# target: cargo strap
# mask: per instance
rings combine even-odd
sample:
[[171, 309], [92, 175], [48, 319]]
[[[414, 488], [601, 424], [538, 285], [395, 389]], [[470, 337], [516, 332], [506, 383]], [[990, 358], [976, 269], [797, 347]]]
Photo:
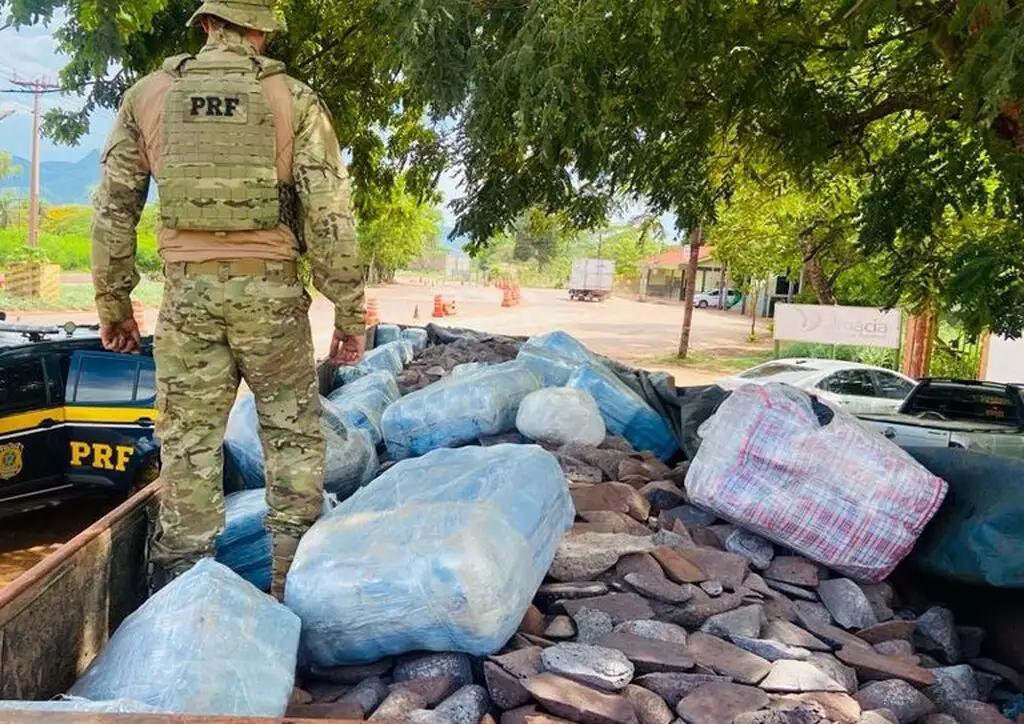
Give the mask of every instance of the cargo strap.
[[298, 269], [296, 261], [273, 261], [254, 259], [241, 259], [228, 261], [186, 262], [171, 263], [167, 264], [167, 269], [188, 277], [201, 276], [215, 276], [222, 280], [241, 276], [288, 278], [292, 279], [297, 277]]

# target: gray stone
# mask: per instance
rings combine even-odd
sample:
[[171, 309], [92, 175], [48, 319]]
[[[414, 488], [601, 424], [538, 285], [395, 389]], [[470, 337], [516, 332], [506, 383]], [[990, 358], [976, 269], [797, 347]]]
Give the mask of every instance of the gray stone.
[[656, 693], [668, 703], [674, 709], [681, 699], [704, 685], [712, 683], [728, 683], [733, 680], [729, 677], [710, 674], [690, 673], [653, 673], [638, 677], [634, 683]]
[[651, 551], [655, 544], [647, 537], [623, 534], [584, 533], [579, 535], [567, 536], [563, 539], [556, 553], [549, 572], [552, 577], [560, 581], [586, 581], [613, 567], [623, 555]]
[[604, 693], [569, 679], [551, 674], [541, 674], [528, 680], [525, 685], [533, 697], [546, 709], [555, 715], [567, 718], [580, 724], [637, 724], [637, 719], [631, 703], [622, 696]]
[[868, 628], [879, 623], [867, 598], [859, 586], [851, 580], [846, 578], [836, 578], [821, 581], [817, 590], [819, 596], [837, 624], [843, 628], [852, 629]]
[[935, 678], [935, 684], [927, 689], [925, 693], [935, 702], [941, 712], [952, 713], [955, 704], [967, 700], [981, 700], [981, 693], [973, 669], [968, 665], [962, 664], [948, 667], [938, 667], [930, 669]]
[[957, 721], [966, 724], [1011, 724], [994, 705], [985, 702], [969, 700], [954, 703], [951, 714]]
[[716, 598], [711, 598], [701, 592], [701, 595], [696, 595], [688, 602], [679, 608], [678, 612], [671, 618], [672, 622], [688, 628], [693, 627], [699, 627], [712, 616], [734, 610], [744, 604], [743, 596], [734, 593], [724, 594]]
[[989, 699], [993, 689], [1001, 683], [1002, 677], [982, 671], [974, 670], [975, 681], [977, 683], [979, 695], [977, 698], [984, 701]]
[[808, 662], [782, 659], [774, 662], [770, 672], [758, 685], [766, 691], [781, 693], [801, 693], [818, 691], [833, 692], [846, 692], [846, 687], [836, 681], [825, 672]]
[[732, 724], [831, 724], [831, 722], [823, 717], [816, 708], [808, 705], [797, 705], [793, 708], [773, 709], [743, 713], [734, 718]]
[[721, 675], [729, 676], [738, 682], [748, 684], [756, 684], [764, 678], [771, 668], [771, 664], [764, 659], [741, 649], [712, 635], [701, 632], [694, 632], [689, 638], [687, 650], [697, 664]]
[[798, 647], [812, 651], [832, 651], [833, 647], [819, 639], [801, 627], [788, 621], [778, 620], [769, 620], [763, 628], [763, 637], [774, 640], [786, 645]]
[[370, 715], [389, 694], [388, 686], [378, 677], [370, 677], [359, 684], [349, 692], [336, 701], [341, 705], [354, 705], [363, 711], [363, 719]]
[[[316, 680], [310, 680], [306, 685], [305, 689], [313, 698], [314, 703], [330, 703], [336, 701], [355, 687], [345, 684], [339, 684]], [[297, 700], [294, 704], [301, 704]]]
[[794, 601], [793, 604], [799, 620], [806, 625], [814, 624], [820, 626], [829, 626], [833, 624], [833, 620], [829, 611], [824, 605], [805, 601]]
[[569, 678], [609, 691], [619, 691], [631, 682], [634, 672], [634, 665], [623, 653], [615, 649], [585, 644], [567, 642], [558, 644], [543, 651], [541, 659], [542, 667], [550, 673]]
[[769, 697], [758, 688], [728, 683], [712, 683], [699, 688], [681, 700], [675, 709], [682, 720], [688, 724], [721, 724], [725, 722], [731, 722], [742, 713], [761, 709], [769, 703]]
[[410, 724], [455, 724], [455, 722], [447, 717], [433, 710], [417, 709], [408, 713], [406, 721]]
[[570, 615], [575, 616], [576, 612], [584, 608], [594, 609], [606, 612], [611, 618], [614, 625], [624, 621], [650, 618], [654, 618], [654, 613], [648, 601], [643, 597], [634, 593], [610, 593], [606, 595], [592, 598], [562, 602], [563, 607]]
[[684, 525], [695, 527], [704, 527], [709, 526], [714, 523], [717, 519], [714, 513], [692, 505], [685, 504], [680, 506], [666, 510], [665, 514], [673, 519], [681, 521]]
[[407, 691], [424, 703], [414, 708], [432, 708], [456, 691], [459, 687], [458, 683], [450, 676], [442, 676], [408, 680], [392, 683], [389, 687], [391, 696]]
[[913, 646], [909, 641], [898, 639], [896, 640], [885, 641], [874, 644], [873, 648], [879, 653], [890, 656], [898, 656], [911, 657], [915, 654]]
[[538, 714], [537, 705], [533, 704], [516, 708], [508, 711], [502, 712], [500, 719], [500, 724], [526, 724], [526, 717]]
[[685, 503], [685, 494], [679, 487], [668, 481], [662, 480], [651, 482], [641, 487], [639, 491], [648, 501], [652, 508], [662, 510], [675, 508]]
[[609, 592], [608, 584], [594, 580], [593, 582], [576, 582], [544, 584], [540, 586], [534, 600], [537, 605], [546, 608], [559, 601], [600, 596]]
[[859, 704], [848, 694], [832, 692], [811, 692], [799, 694], [776, 694], [771, 696], [771, 708], [788, 709], [798, 705], [805, 706], [821, 714], [824, 720], [838, 724], [858, 724], [862, 712]]
[[622, 691], [622, 695], [632, 704], [640, 724], [671, 724], [675, 717], [663, 699], [651, 690], [635, 685], [629, 685]]
[[685, 645], [687, 640], [686, 630], [674, 624], [653, 620], [636, 620], [624, 622], [614, 627], [614, 633], [623, 633], [650, 638], [677, 644]]
[[859, 584], [862, 590], [867, 598], [878, 621], [883, 622], [891, 620], [894, 616], [894, 612], [891, 607], [894, 597], [894, 593], [890, 584], [883, 582], [873, 584]]
[[741, 636], [751, 638], [759, 637], [764, 618], [763, 611], [761, 605], [751, 605], [709, 617], [699, 629], [704, 632], [725, 638], [733, 636]]
[[532, 646], [503, 654], [489, 657], [490, 661], [498, 665], [512, 675], [520, 679], [524, 679], [542, 672], [541, 661], [542, 648]]
[[576, 632], [572, 620], [567, 616], [556, 616], [548, 625], [545, 630], [544, 634], [546, 638], [558, 640], [572, 638]]
[[986, 632], [983, 628], [975, 626], [957, 626], [957, 631], [961, 645], [961, 653], [963, 658], [968, 659], [976, 658], [980, 656], [982, 645], [986, 636]]
[[710, 597], [719, 597], [725, 591], [720, 581], [704, 581], [699, 584], [700, 588]]
[[817, 601], [818, 597], [814, 592], [798, 586], [771, 579], [766, 579], [766, 585], [773, 590], [800, 599], [808, 601]]
[[961, 649], [959, 637], [952, 612], [945, 608], [936, 606], [929, 609], [917, 619], [917, 625], [914, 635], [914, 641], [917, 647], [925, 652], [938, 654], [941, 660], [948, 664], [958, 664], [961, 659]]
[[977, 670], [989, 673], [997, 676], [1008, 683], [1015, 689], [1019, 691], [1024, 691], [1024, 678], [1015, 670], [1005, 665], [988, 658], [979, 658], [970, 660], [970, 664]]
[[687, 537], [673, 531], [662, 529], [653, 535], [652, 540], [657, 546], [664, 547], [685, 548], [694, 546], [693, 540]]
[[867, 642], [873, 644], [877, 644], [884, 641], [897, 640], [911, 641], [916, 625], [914, 621], [895, 620], [882, 623], [875, 626], [858, 631], [857, 636]]
[[811, 652], [808, 662], [824, 672], [843, 686], [847, 693], [852, 694], [858, 690], [858, 679], [856, 671], [851, 667], [845, 665], [831, 654], [822, 652]]
[[743, 587], [763, 597], [769, 598], [773, 598], [776, 594], [767, 584], [763, 577], [759, 574], [750, 571], [743, 582]]
[[396, 682], [411, 679], [450, 676], [458, 683], [462, 685], [467, 685], [473, 683], [472, 665], [470, 657], [460, 653], [436, 653], [402, 662], [395, 666], [393, 677]]
[[900, 724], [895, 715], [890, 710], [882, 708], [863, 712], [859, 720], [859, 724]]
[[768, 568], [774, 556], [774, 547], [769, 541], [755, 534], [737, 527], [726, 539], [724, 544], [727, 551], [741, 555], [747, 558], [756, 569], [763, 570]]
[[777, 556], [769, 566], [764, 575], [766, 579], [778, 581], [798, 586], [816, 587], [820, 580], [821, 566], [800, 556]]
[[613, 630], [613, 622], [611, 616], [603, 611], [587, 608], [581, 608], [572, 617], [576, 627], [578, 641], [584, 643], [595, 641]]
[[372, 721], [404, 722], [412, 711], [427, 708], [426, 700], [418, 693], [412, 690], [399, 690], [390, 693], [368, 719]]
[[957, 720], [953, 717], [947, 714], [938, 713], [930, 715], [923, 720], [923, 724], [958, 724]]
[[630, 573], [625, 576], [626, 582], [641, 594], [669, 603], [683, 603], [693, 598], [694, 590], [692, 585], [682, 585], [671, 582], [664, 575], [652, 576], [635, 573]]
[[530, 695], [523, 685], [523, 680], [511, 674], [498, 665], [490, 661], [485, 661], [483, 665], [484, 677], [491, 699], [497, 707], [503, 710], [512, 709], [523, 705], [530, 701]]
[[688, 653], [685, 647], [653, 638], [614, 632], [594, 642], [597, 646], [614, 649], [623, 653], [633, 664], [637, 674], [661, 672], [686, 671], [694, 667], [694, 660]]
[[806, 649], [787, 645], [774, 640], [749, 637], [738, 635], [728, 636], [733, 644], [742, 649], [759, 656], [771, 662], [786, 659], [804, 661], [809, 658], [810, 652]]
[[484, 687], [476, 685], [468, 685], [461, 688], [437, 706], [434, 712], [454, 724], [477, 724], [490, 707], [490, 701], [487, 691]]
[[854, 696], [864, 710], [889, 709], [897, 718], [899, 724], [910, 724], [935, 711], [935, 706], [933, 702], [907, 682], [899, 679], [890, 679], [869, 684], [858, 692]]

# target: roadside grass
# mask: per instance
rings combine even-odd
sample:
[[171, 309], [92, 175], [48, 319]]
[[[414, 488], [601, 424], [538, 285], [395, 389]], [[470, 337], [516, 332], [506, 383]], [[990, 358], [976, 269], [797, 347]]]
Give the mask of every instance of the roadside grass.
[[[46, 300], [14, 297], [4, 292], [0, 292], [0, 310], [9, 312], [58, 311], [86, 311], [95, 309], [94, 292], [92, 283], [79, 283], [77, 284], [62, 284], [60, 298], [56, 300]], [[143, 279], [132, 294], [133, 300], [139, 301], [148, 306], [159, 306], [162, 299], [162, 283]]]
[[701, 369], [723, 373], [730, 373], [739, 372], [771, 359], [773, 353], [769, 350], [752, 352], [726, 349], [713, 351], [694, 351], [689, 353], [686, 359], [681, 359], [674, 353], [652, 356], [641, 361], [641, 366], [674, 366]]

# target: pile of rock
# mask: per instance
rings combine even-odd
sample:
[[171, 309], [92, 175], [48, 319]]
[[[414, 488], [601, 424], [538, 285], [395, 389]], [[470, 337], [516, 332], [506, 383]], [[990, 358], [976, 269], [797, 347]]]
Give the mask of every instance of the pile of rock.
[[956, 625], [949, 610], [939, 607], [915, 610], [901, 607], [888, 583], [861, 586], [689, 504], [683, 488], [684, 467], [671, 469], [652, 457], [638, 454], [618, 437], [599, 447], [573, 445], [553, 450], [569, 480], [578, 515], [517, 634], [502, 652], [481, 662], [460, 654], [433, 654], [366, 666], [308, 671], [290, 714], [445, 724], [555, 724], [564, 720], [581, 724], [886, 724], [986, 724], [1007, 721], [996, 706], [1020, 694], [1021, 674], [980, 654], [984, 630]]
[[458, 339], [449, 343], [429, 346], [417, 355], [396, 378], [400, 391], [404, 395], [424, 387], [448, 375], [457, 365], [474, 363], [485, 364], [497, 364], [513, 360], [517, 356], [521, 343], [513, 339], [501, 337], [493, 337], [481, 341], [470, 338]]

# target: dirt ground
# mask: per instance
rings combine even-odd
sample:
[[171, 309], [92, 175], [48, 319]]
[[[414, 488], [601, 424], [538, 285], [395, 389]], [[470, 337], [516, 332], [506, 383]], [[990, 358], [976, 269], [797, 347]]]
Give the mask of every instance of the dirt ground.
[[[493, 288], [409, 282], [368, 290], [368, 298], [378, 301], [380, 318], [385, 322], [409, 324], [432, 322], [512, 335], [531, 335], [561, 329], [573, 335], [596, 352], [645, 368], [671, 372], [679, 385], [708, 384], [723, 376], [720, 370], [697, 366], [683, 367], [666, 363], [677, 347], [683, 311], [680, 305], [639, 302], [617, 297], [600, 303], [571, 302], [564, 290], [522, 289], [520, 306], [501, 308], [502, 291]], [[14, 578], [107, 511], [112, 504], [99, 502], [85, 505], [68, 505], [38, 511], [17, 519], [0, 522], [0, 586]], [[748, 344], [750, 319], [735, 314], [701, 309], [695, 310], [690, 348], [699, 353], [740, 354], [765, 350], [768, 343]], [[318, 359], [326, 355], [333, 327], [333, 308], [325, 298], [316, 298], [310, 313]], [[51, 312], [17, 314], [17, 320], [28, 323], [96, 323], [95, 314], [86, 312]], [[433, 298], [437, 293], [456, 304], [456, 316], [433, 320]], [[149, 307], [145, 314], [145, 329], [151, 333], [156, 324], [157, 310]], [[758, 327], [762, 340], [770, 337], [765, 328]]]

